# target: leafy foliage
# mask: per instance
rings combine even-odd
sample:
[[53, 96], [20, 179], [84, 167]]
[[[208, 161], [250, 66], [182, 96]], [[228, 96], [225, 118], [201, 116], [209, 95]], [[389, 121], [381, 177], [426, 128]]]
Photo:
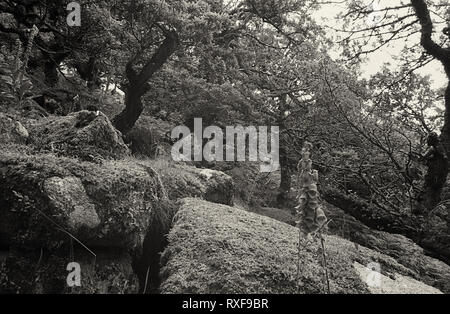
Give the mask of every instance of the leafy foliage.
[[17, 103], [19, 107], [31, 99], [30, 91], [32, 90], [33, 85], [26, 72], [27, 67], [33, 44], [33, 40], [39, 31], [36, 26], [32, 26], [25, 51], [22, 51], [22, 44], [18, 39], [16, 43], [17, 50], [13, 60], [6, 58], [0, 64], [1, 73], [0, 78], [0, 86], [3, 87], [0, 96], [4, 100]]

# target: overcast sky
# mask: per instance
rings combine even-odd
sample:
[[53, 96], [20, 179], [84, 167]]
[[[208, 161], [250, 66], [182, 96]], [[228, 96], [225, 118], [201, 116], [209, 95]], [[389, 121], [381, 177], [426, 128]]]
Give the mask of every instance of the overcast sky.
[[[384, 63], [390, 62], [394, 68], [397, 64], [392, 56], [398, 56], [403, 47], [397, 43], [396, 45], [392, 45], [386, 46], [369, 55], [369, 61], [363, 65], [364, 79], [378, 72]], [[327, 25], [339, 29], [339, 20], [335, 18], [337, 14], [345, 10], [345, 5], [334, 3], [325, 5], [317, 12], [315, 18], [319, 24], [324, 26]], [[440, 88], [447, 85], [447, 79], [442, 66], [439, 61], [434, 61], [417, 71], [417, 72], [423, 75], [429, 75], [434, 88]], [[378, 0], [378, 5], [381, 10], [388, 5], [392, 7], [400, 4], [409, 2], [409, 0]], [[420, 36], [417, 34], [416, 36], [412, 36], [410, 40], [420, 41]], [[327, 32], [331, 35], [335, 35], [337, 34], [327, 27]], [[369, 5], [373, 0], [363, 0]], [[434, 31], [441, 32], [441, 29], [438, 28]]]

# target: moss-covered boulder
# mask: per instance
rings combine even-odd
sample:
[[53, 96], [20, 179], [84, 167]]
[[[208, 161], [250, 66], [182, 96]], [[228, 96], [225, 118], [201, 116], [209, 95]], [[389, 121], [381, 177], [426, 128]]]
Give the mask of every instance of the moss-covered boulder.
[[9, 143], [24, 144], [28, 140], [29, 134], [27, 130], [14, 116], [5, 114], [0, 112], [0, 143], [4, 144], [5, 143]]
[[[174, 220], [174, 226], [169, 235], [169, 244], [162, 257], [162, 283], [160, 288], [162, 293], [322, 293], [327, 291], [319, 241], [302, 238], [300, 254], [298, 250], [298, 230], [294, 227], [266, 217], [235, 208], [195, 199], [189, 198], [180, 201], [180, 208]], [[325, 236], [325, 247], [331, 293], [364, 293], [377, 292], [370, 289], [371, 282], [357, 266], [378, 264], [382, 275], [392, 278], [404, 278], [416, 284], [410, 289], [406, 286], [394, 285], [395, 289], [387, 287], [382, 293], [398, 292], [405, 293], [414, 293], [418, 291], [436, 293], [440, 291], [413, 279], [414, 272], [399, 263], [393, 258], [335, 236]], [[297, 281], [297, 261], [301, 262], [299, 281]]]
[[220, 171], [208, 169], [202, 169], [174, 162], [165, 162], [160, 160], [158, 161], [148, 161], [144, 163], [153, 167], [159, 173], [164, 186], [170, 199], [175, 200], [187, 197], [196, 197], [204, 199], [211, 202], [229, 205], [233, 205], [234, 199], [235, 188], [233, 180], [230, 176]]
[[[11, 255], [6, 262], [9, 281], [7, 286], [14, 291], [27, 292], [64, 292], [57, 287], [65, 287], [66, 265], [72, 260], [88, 265], [84, 270], [102, 265], [102, 269], [122, 269], [123, 279], [130, 282], [129, 275], [132, 263], [142, 255], [143, 244], [156, 213], [161, 210], [161, 203], [166, 200], [166, 195], [158, 175], [151, 167], [139, 165], [130, 161], [105, 161], [100, 165], [75, 159], [44, 154], [40, 155], [29, 155], [12, 151], [1, 151], [0, 157], [0, 242], [5, 247], [9, 247]], [[23, 282], [21, 269], [32, 271], [34, 275]], [[98, 258], [102, 254], [110, 260], [106, 265]], [[103, 280], [90, 277], [90, 281], [99, 283]], [[29, 282], [24, 287], [20, 283]], [[96, 286], [88, 289], [101, 289]], [[98, 275], [102, 272], [91, 272]]]
[[[167, 121], [162, 120], [155, 117], [143, 114], [139, 117], [131, 131], [127, 133], [124, 139], [132, 152], [133, 155], [139, 158], [144, 156], [152, 159], [166, 157], [170, 157], [170, 153], [173, 142], [170, 136], [171, 131], [176, 125]], [[160, 112], [154, 112], [156, 117]]]
[[115, 129], [108, 118], [101, 112], [98, 113], [89, 111], [80, 111], [64, 116], [53, 116], [32, 121], [27, 126], [30, 132], [30, 144], [39, 151], [49, 151], [58, 155], [63, 156], [75, 157], [85, 160], [91, 161], [99, 159], [119, 159], [130, 155], [130, 150], [124, 143], [120, 132]]
[[[323, 209], [327, 217], [331, 220], [327, 227], [327, 233], [338, 236], [350, 241], [394, 258], [401, 264], [413, 271], [413, 278], [414, 278], [439, 289], [445, 293], [450, 293], [450, 266], [447, 264], [435, 258], [428, 256], [426, 251], [412, 240], [402, 235], [379, 231], [370, 228], [343, 210], [326, 202], [322, 202]], [[295, 217], [290, 211], [283, 209], [265, 207], [256, 209], [255, 213], [266, 216], [291, 225], [295, 225]]]
[[446, 293], [450, 293], [450, 266], [443, 262], [427, 255], [424, 249], [410, 239], [402, 235], [374, 230], [370, 228], [358, 220], [344, 212], [343, 210], [332, 205], [326, 202], [323, 202], [324, 211], [331, 221], [328, 225], [328, 231], [333, 234], [344, 238], [394, 258], [400, 263], [414, 272], [412, 276], [416, 279], [420, 280], [427, 284], [437, 288]]
[[421, 245], [430, 250], [437, 253], [448, 263], [450, 263], [450, 200], [445, 200], [428, 213], [425, 217], [426, 222], [421, 237]]
[[[115, 251], [102, 251], [94, 247], [95, 257], [78, 249], [74, 249], [74, 255], [72, 259], [69, 254], [70, 248], [66, 247], [66, 252], [58, 251], [19, 251], [11, 250], [4, 262], [0, 261], [0, 294], [14, 294], [21, 293], [46, 294], [50, 293], [55, 294], [75, 294], [79, 293], [86, 294], [114, 294], [137, 293], [139, 288], [139, 281], [132, 266], [133, 258], [125, 252], [119, 250]], [[67, 267], [73, 260], [80, 265], [81, 286], [69, 287], [66, 280], [69, 274]]]

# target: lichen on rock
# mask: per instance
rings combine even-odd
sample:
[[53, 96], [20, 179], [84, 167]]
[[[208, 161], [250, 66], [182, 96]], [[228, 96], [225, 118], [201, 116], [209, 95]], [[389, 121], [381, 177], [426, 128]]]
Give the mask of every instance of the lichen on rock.
[[232, 178], [223, 172], [209, 169], [201, 169], [177, 163], [156, 161], [148, 161], [144, 163], [156, 169], [160, 175], [162, 182], [166, 189], [169, 198], [175, 200], [187, 197], [198, 197], [216, 203], [228, 205], [233, 205], [234, 200], [235, 186]]
[[100, 220], [96, 212], [95, 205], [91, 203], [88, 197], [80, 179], [76, 177], [67, 177], [63, 178], [57, 177], [52, 177], [45, 180], [43, 184], [43, 187], [49, 199], [50, 203], [54, 208], [56, 210], [61, 212], [68, 217], [68, 225], [72, 230], [76, 230], [81, 227], [85, 227], [92, 229], [96, 227], [100, 224]]
[[[15, 284], [21, 292], [62, 292], [60, 282], [66, 279], [57, 274], [66, 273], [65, 266], [70, 260], [69, 252], [74, 250], [78, 260], [88, 265], [96, 255], [98, 263], [102, 263], [111, 269], [121, 269], [126, 272], [121, 278], [128, 278], [134, 262], [144, 254], [144, 240], [149, 232], [157, 212], [163, 210], [161, 204], [167, 200], [164, 188], [156, 171], [129, 161], [105, 161], [100, 165], [75, 159], [44, 154], [31, 155], [2, 151], [0, 155], [0, 221], [1, 238], [12, 251], [6, 262], [9, 287], [14, 290]], [[30, 269], [32, 275], [41, 278], [36, 284], [26, 284], [21, 278], [23, 269]], [[38, 270], [34, 264], [36, 260], [43, 260]], [[99, 261], [100, 251], [107, 260]], [[21, 267], [15, 266], [13, 260], [20, 261]], [[99, 277], [91, 278], [93, 285]], [[105, 279], [113, 274], [104, 274]], [[42, 282], [46, 277], [50, 282]], [[40, 259], [41, 249], [44, 257]]]
[[[298, 229], [275, 220], [239, 209], [198, 199], [189, 198], [179, 201], [180, 208], [174, 219], [174, 225], [168, 237], [169, 243], [162, 257], [162, 274], [161, 293], [292, 293], [324, 293], [326, 289], [323, 280], [323, 270], [318, 253], [318, 247], [309, 245], [303, 240], [300, 254], [303, 264], [300, 276], [302, 283], [299, 291], [297, 286], [296, 269], [298, 253]], [[382, 275], [393, 276], [397, 275], [410, 276], [412, 271], [400, 264], [393, 258], [335, 236], [324, 235], [327, 245], [327, 252], [329, 263], [331, 293], [370, 293], [369, 287], [354, 267], [354, 261], [364, 266], [376, 261], [380, 265]]]
[[49, 151], [62, 156], [75, 157], [85, 160], [92, 161], [98, 159], [118, 159], [130, 156], [131, 152], [123, 141], [121, 133], [116, 130], [108, 118], [101, 111], [98, 115], [94, 112], [88, 111], [80, 111], [64, 116], [54, 116], [40, 119], [30, 123], [28, 127], [30, 131], [30, 143], [37, 151]]

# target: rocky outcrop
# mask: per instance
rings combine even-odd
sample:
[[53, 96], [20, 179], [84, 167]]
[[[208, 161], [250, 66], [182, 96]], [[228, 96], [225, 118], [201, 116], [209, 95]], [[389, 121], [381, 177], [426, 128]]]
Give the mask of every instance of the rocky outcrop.
[[450, 200], [445, 200], [426, 215], [426, 223], [422, 233], [421, 241], [421, 245], [430, 250], [440, 255], [438, 256], [449, 263], [450, 263]]
[[[353, 241], [378, 250], [392, 256], [401, 256], [404, 264], [411, 267], [424, 277], [424, 280], [442, 289], [446, 292], [450, 292], [450, 276], [449, 272], [450, 254], [450, 202], [446, 199], [449, 189], [445, 187], [442, 195], [444, 200], [431, 211], [419, 216], [383, 211], [358, 197], [344, 194], [335, 189], [324, 189], [324, 199], [329, 203], [336, 206], [331, 211], [336, 213], [343, 225], [352, 226], [346, 234]], [[380, 232], [374, 230], [382, 230], [388, 232]], [[444, 262], [438, 262], [434, 257]]]
[[[319, 240], [308, 241], [305, 237], [301, 241], [301, 250], [298, 254], [298, 229], [266, 217], [235, 208], [195, 199], [189, 198], [181, 200], [179, 210], [174, 219], [174, 226], [169, 235], [169, 243], [162, 257], [162, 283], [160, 288], [162, 293], [320, 293], [326, 292]], [[415, 293], [419, 291], [426, 293], [440, 293], [440, 291], [413, 279], [414, 272], [399, 263], [396, 259], [335, 236], [325, 236], [325, 246], [330, 282], [331, 293], [371, 293], [369, 286], [372, 282], [363, 276], [354, 263], [369, 266], [375, 263], [379, 266], [382, 275], [393, 278], [402, 278], [415, 283], [413, 287], [401, 286], [402, 280], [392, 287], [385, 287], [384, 293]], [[297, 260], [301, 261], [299, 281], [297, 281]]]
[[369, 268], [356, 262], [355, 261], [354, 266], [357, 271], [362, 279], [372, 277], [372, 283], [368, 285], [369, 291], [374, 294], [402, 294], [406, 293], [413, 294], [440, 294], [439, 290], [429, 286], [427, 286], [420, 282], [410, 277], [399, 274], [396, 274], [390, 277], [380, 274], [376, 278], [373, 274], [373, 269]]
[[[416, 279], [437, 288], [446, 293], [450, 293], [450, 266], [447, 264], [435, 258], [428, 256], [426, 251], [420, 246], [410, 239], [402, 235], [374, 230], [341, 209], [326, 202], [322, 202], [323, 209], [327, 217], [331, 220], [327, 227], [327, 233], [347, 239], [353, 242], [394, 258], [401, 264], [414, 272], [412, 276]], [[267, 216], [277, 220], [291, 225], [295, 225], [295, 218], [289, 211], [276, 208], [260, 208], [255, 212], [261, 215]], [[438, 242], [434, 241], [433, 245], [447, 242]], [[434, 226], [439, 225], [430, 221]], [[430, 231], [437, 231], [430, 227]]]
[[120, 132], [115, 129], [108, 118], [100, 111], [98, 115], [94, 112], [88, 111], [80, 111], [64, 116], [53, 116], [32, 121], [27, 126], [30, 133], [30, 143], [37, 151], [46, 151], [54, 153], [61, 156], [76, 157], [83, 160], [92, 161], [100, 159], [119, 159], [130, 155], [130, 150], [124, 143]]
[[17, 120], [12, 116], [2, 113], [0, 113], [0, 144], [5, 143], [25, 144], [29, 136], [27, 129]]
[[7, 151], [0, 154], [0, 238], [4, 247], [9, 247], [10, 253], [5, 263], [3, 272], [9, 280], [0, 285], [10, 292], [68, 292], [65, 283], [67, 262], [74, 261], [82, 264], [84, 285], [76, 291], [87, 292], [116, 292], [121, 289], [125, 292], [136, 292], [136, 271], [132, 272], [132, 265], [140, 261], [145, 243], [157, 219], [161, 219], [162, 204], [168, 199], [157, 173], [152, 168], [125, 161], [106, 161], [101, 165], [64, 157], [56, 157], [52, 155], [28, 155]]
[[138, 158], [143, 156], [154, 159], [163, 157], [169, 157], [171, 149], [173, 143], [170, 137], [170, 132], [176, 125], [170, 123], [151, 116], [141, 115], [130, 132], [127, 133], [125, 137], [125, 141], [130, 148], [134, 156], [138, 157]]
[[175, 200], [187, 197], [198, 197], [211, 202], [229, 205], [233, 205], [235, 189], [233, 179], [223, 172], [209, 169], [202, 169], [172, 162], [152, 161], [144, 162], [157, 170], [166, 189], [169, 198]]
[[437, 288], [446, 293], [450, 293], [450, 266], [443, 262], [427, 255], [424, 249], [405, 236], [371, 229], [360, 221], [347, 214], [341, 209], [334, 206], [324, 201], [323, 205], [326, 216], [333, 220], [328, 224], [328, 232], [335, 235], [342, 237], [358, 244], [392, 257], [396, 259], [402, 265], [413, 271], [413, 277], [429, 285]]

